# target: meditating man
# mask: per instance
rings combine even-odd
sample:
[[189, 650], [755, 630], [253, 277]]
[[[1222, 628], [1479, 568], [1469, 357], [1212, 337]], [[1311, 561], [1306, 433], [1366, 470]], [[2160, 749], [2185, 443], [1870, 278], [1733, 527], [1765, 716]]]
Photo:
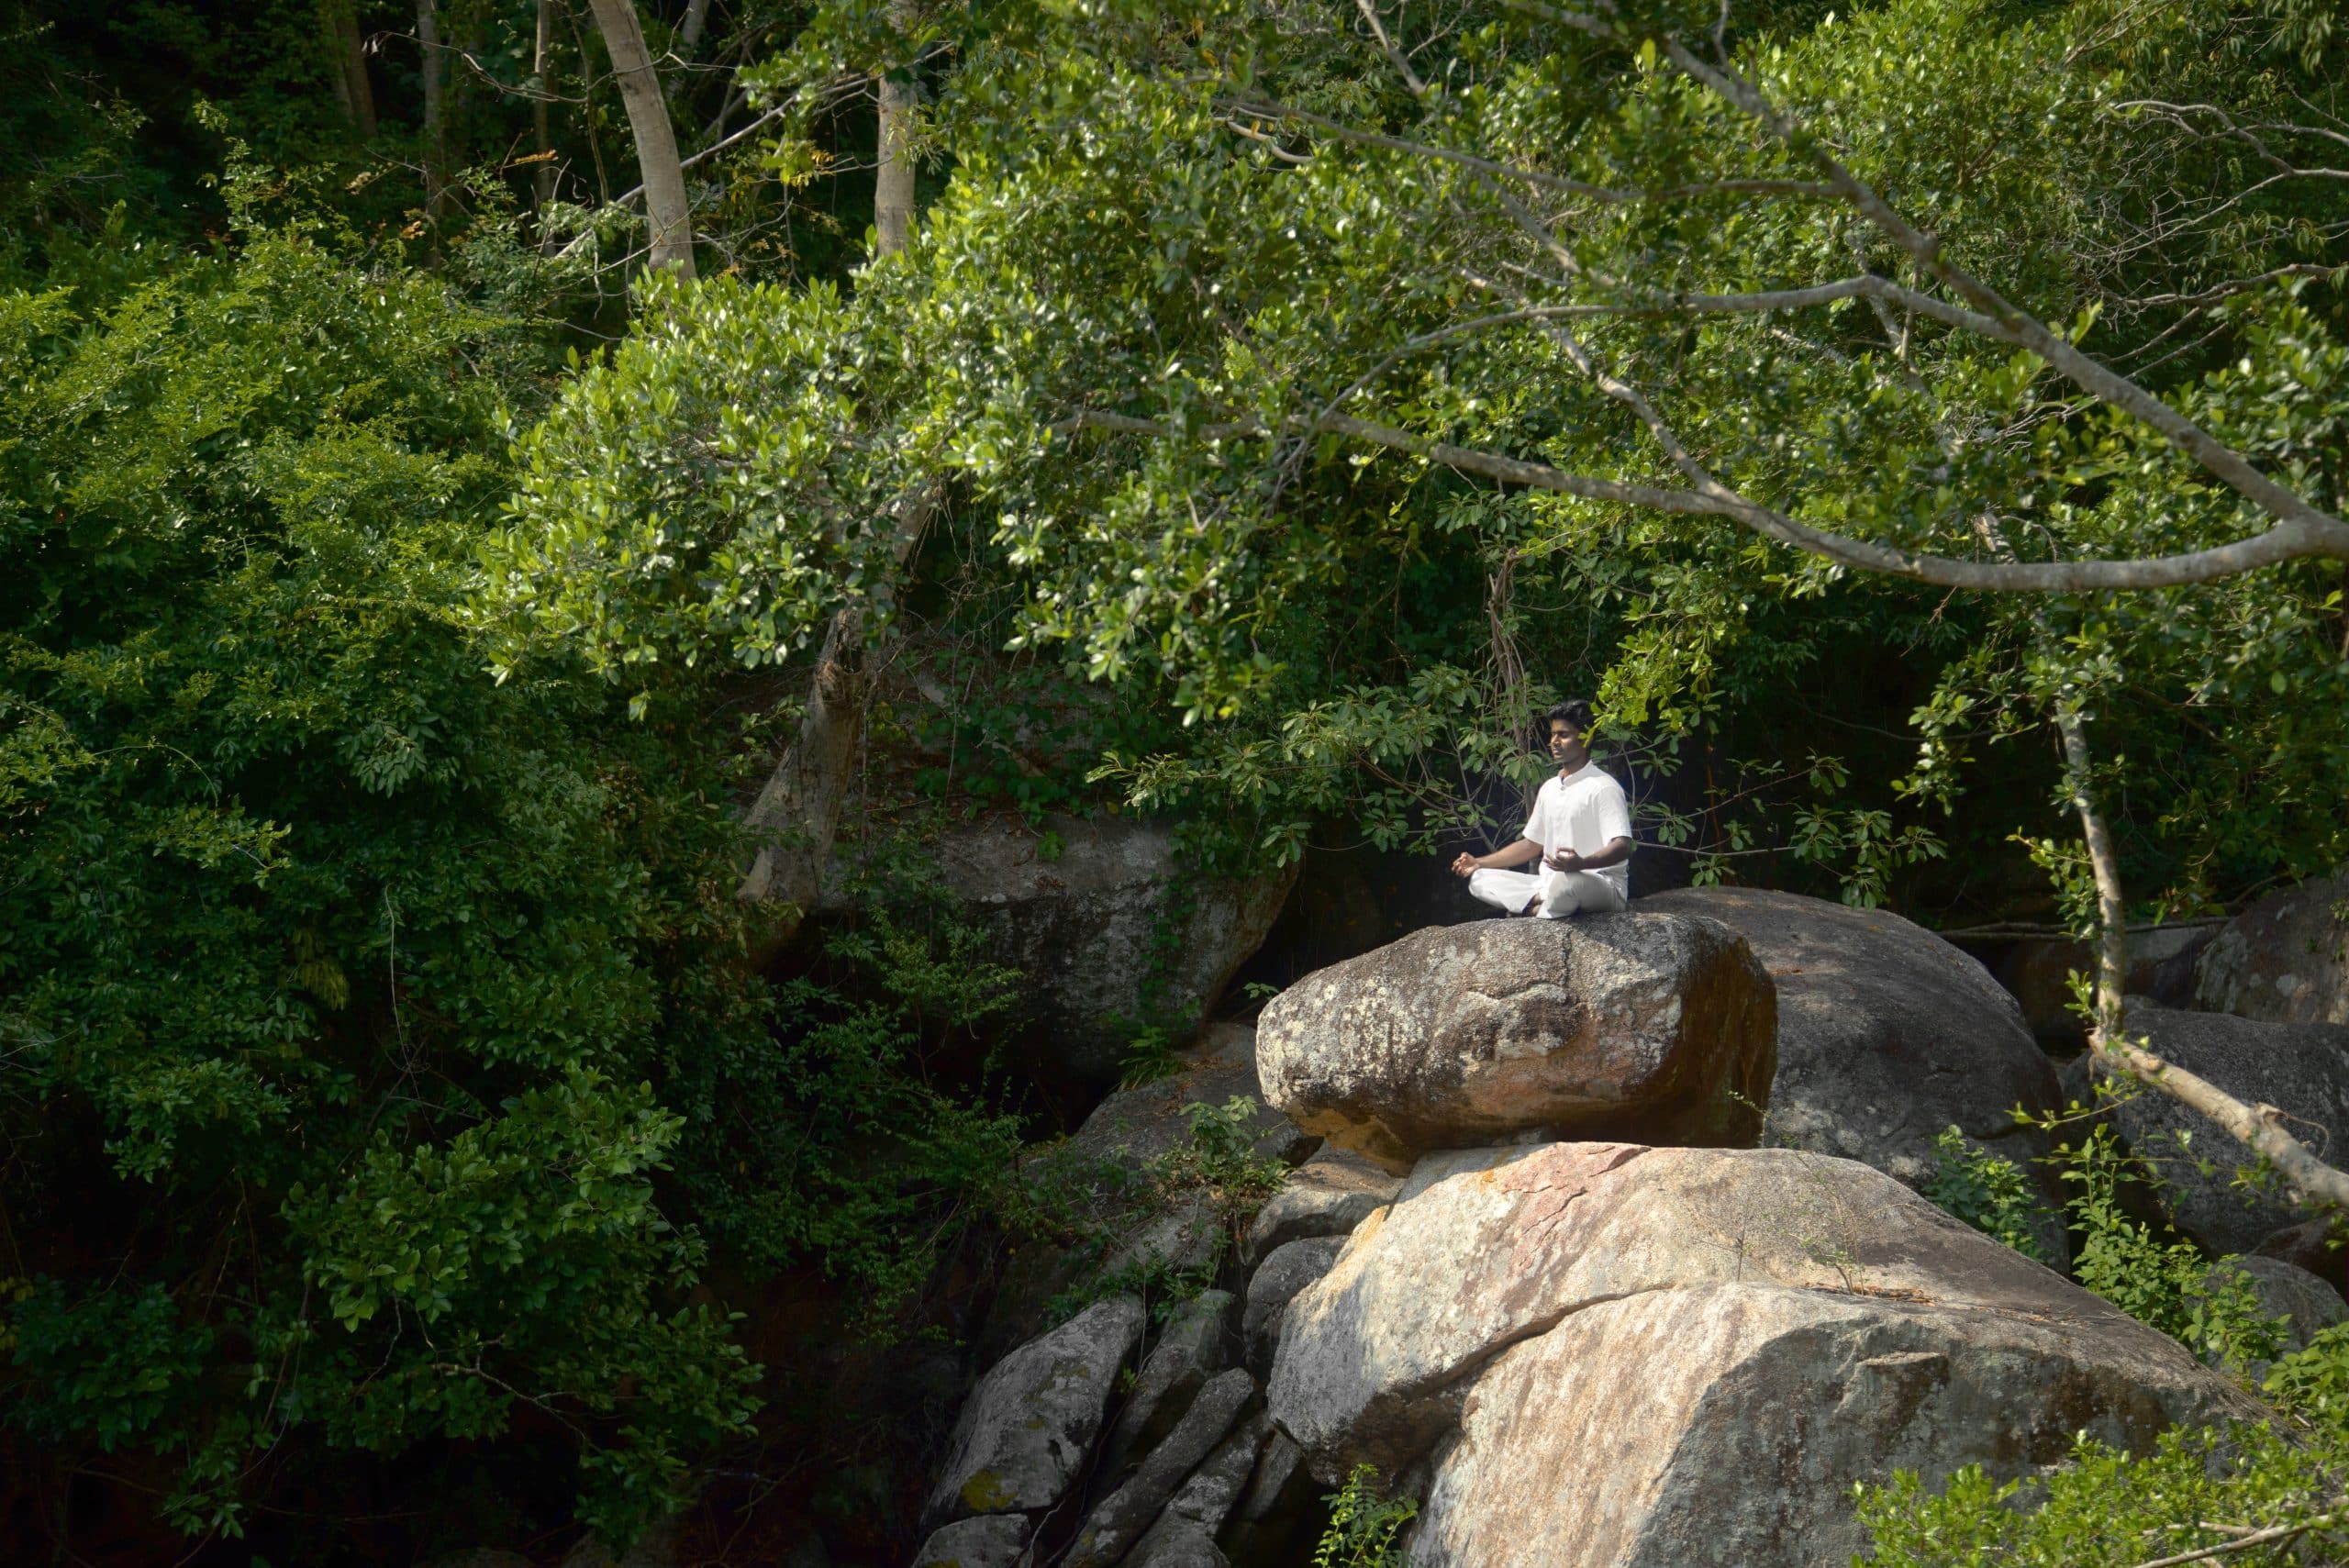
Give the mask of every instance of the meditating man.
[[[1455, 873], [1468, 878], [1471, 894], [1510, 913], [1558, 918], [1582, 912], [1620, 911], [1628, 905], [1628, 861], [1634, 848], [1628, 807], [1622, 786], [1592, 762], [1586, 740], [1594, 725], [1590, 705], [1575, 698], [1552, 707], [1542, 717], [1551, 759], [1560, 766], [1558, 776], [1544, 782], [1520, 840], [1484, 857], [1463, 852], [1452, 865]], [[1510, 870], [1538, 860], [1539, 870]]]

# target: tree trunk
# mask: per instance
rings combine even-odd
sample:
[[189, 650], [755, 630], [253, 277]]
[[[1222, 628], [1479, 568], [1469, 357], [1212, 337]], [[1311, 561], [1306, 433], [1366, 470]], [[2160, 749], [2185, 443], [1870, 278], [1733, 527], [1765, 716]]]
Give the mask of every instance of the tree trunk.
[[362, 139], [372, 139], [377, 133], [378, 121], [352, 0], [321, 0], [321, 18], [337, 100], [347, 118]]
[[709, 6], [709, 0], [690, 0], [679, 33], [680, 41], [685, 50], [692, 50], [697, 47], [705, 32]]
[[[868, 671], [875, 650], [867, 649], [861, 611], [852, 606], [836, 612], [829, 628], [803, 717], [794, 740], [760, 793], [747, 821], [763, 843], [737, 893], [742, 900], [776, 905], [777, 923], [769, 935], [770, 951], [788, 940], [815, 901], [828, 863], [863, 731]], [[914, 91], [882, 75], [879, 87], [880, 116], [874, 207], [874, 261], [898, 251], [907, 242], [913, 213], [913, 164], [909, 150]], [[934, 483], [903, 491], [889, 508], [894, 562], [900, 572], [910, 562], [939, 497]], [[909, 20], [908, 0], [891, 0], [890, 16], [900, 27]]]
[[446, 168], [443, 143], [445, 132], [445, 54], [440, 42], [436, 0], [417, 0], [417, 30], [420, 49], [423, 99], [423, 119], [421, 156], [427, 219], [438, 221], [446, 206]]
[[689, 207], [673, 127], [632, 0], [590, 0], [627, 108], [636, 147], [651, 231], [651, 263], [689, 279], [696, 275]]
[[543, 215], [554, 197], [555, 177], [550, 126], [549, 98], [551, 89], [553, 0], [536, 0], [532, 72], [539, 90], [532, 103], [534, 153], [537, 159], [532, 172], [534, 205], [543, 230]]

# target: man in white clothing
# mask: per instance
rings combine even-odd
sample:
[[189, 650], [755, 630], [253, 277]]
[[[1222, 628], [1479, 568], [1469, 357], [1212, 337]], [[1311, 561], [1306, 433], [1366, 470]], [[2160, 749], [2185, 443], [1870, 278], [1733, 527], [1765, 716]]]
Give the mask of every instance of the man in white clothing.
[[[1553, 706], [1542, 717], [1550, 755], [1562, 771], [1543, 784], [1520, 840], [1484, 857], [1463, 852], [1453, 864], [1454, 873], [1468, 878], [1471, 894], [1510, 913], [1557, 918], [1581, 912], [1622, 911], [1628, 905], [1628, 861], [1634, 850], [1628, 807], [1621, 785], [1592, 762], [1586, 741], [1594, 724], [1588, 702], [1575, 698]], [[1514, 870], [1537, 860], [1539, 870]]]

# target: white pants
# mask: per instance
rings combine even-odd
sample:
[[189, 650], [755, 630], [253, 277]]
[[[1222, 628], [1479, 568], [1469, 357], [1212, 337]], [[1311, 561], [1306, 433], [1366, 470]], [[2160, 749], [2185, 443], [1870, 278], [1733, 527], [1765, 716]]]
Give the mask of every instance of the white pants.
[[1617, 912], [1625, 909], [1628, 902], [1613, 882], [1590, 872], [1544, 870], [1533, 873], [1487, 868], [1473, 872], [1467, 888], [1474, 896], [1514, 915], [1524, 910], [1538, 896], [1542, 899], [1541, 917], [1550, 918], [1566, 917], [1579, 912]]

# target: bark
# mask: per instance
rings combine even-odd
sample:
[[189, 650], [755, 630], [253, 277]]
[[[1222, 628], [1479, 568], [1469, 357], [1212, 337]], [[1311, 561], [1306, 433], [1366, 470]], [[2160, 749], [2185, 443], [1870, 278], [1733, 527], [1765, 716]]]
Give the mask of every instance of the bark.
[[[799, 728], [750, 810], [748, 823], [763, 843], [737, 892], [740, 900], [774, 905], [777, 917], [767, 937], [769, 952], [787, 940], [816, 901], [863, 737], [868, 675], [879, 651], [869, 647], [861, 609], [852, 606], [836, 612], [827, 632]], [[885, 72], [880, 81], [879, 160], [874, 195], [874, 261], [897, 252], [907, 241], [914, 209], [913, 163], [908, 152], [913, 96], [911, 85], [894, 83]], [[925, 483], [902, 493], [888, 509], [892, 557], [899, 573], [910, 562], [939, 497], [936, 485]], [[907, 0], [892, 0], [890, 17], [902, 28], [910, 18]]]
[[2095, 1014], [2090, 1034], [2091, 1049], [2102, 1062], [2168, 1095], [2212, 1121], [2247, 1148], [2268, 1160], [2283, 1181], [2305, 1203], [2333, 1208], [2349, 1208], [2349, 1174], [2326, 1163], [2287, 1130], [2290, 1118], [2276, 1106], [2247, 1103], [2127, 1039], [2123, 1026], [2122, 999], [2126, 978], [2125, 917], [2118, 859], [2107, 823], [2092, 799], [2089, 753], [2080, 714], [2067, 702], [2058, 707], [2057, 727], [2065, 748], [2067, 786], [2087, 842], [2099, 896], [2099, 927]]
[[685, 15], [679, 34], [680, 42], [687, 51], [697, 48], [706, 29], [710, 0], [689, 0]]
[[445, 121], [445, 84], [446, 61], [440, 39], [436, 0], [417, 0], [417, 29], [421, 56], [423, 117], [421, 159], [427, 218], [433, 221], [441, 217], [446, 207]]
[[690, 211], [671, 118], [632, 0], [590, 0], [610, 58], [634, 137], [651, 232], [651, 264], [670, 269], [687, 279], [695, 276]]
[[379, 130], [376, 111], [352, 0], [321, 0], [321, 20], [332, 71], [331, 78], [339, 106], [362, 138], [372, 139]]
[[535, 209], [542, 216], [554, 195], [555, 177], [550, 126], [550, 95], [551, 91], [553, 0], [537, 0], [531, 71], [539, 90], [532, 102], [533, 150], [538, 161], [532, 173]]

